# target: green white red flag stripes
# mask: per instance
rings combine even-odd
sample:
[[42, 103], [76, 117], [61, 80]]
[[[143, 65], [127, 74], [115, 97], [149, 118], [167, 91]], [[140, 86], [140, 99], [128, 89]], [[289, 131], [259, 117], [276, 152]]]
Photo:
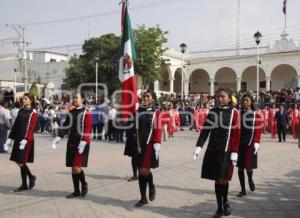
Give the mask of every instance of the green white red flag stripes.
[[135, 44], [132, 36], [132, 32], [130, 19], [128, 11], [128, 0], [122, 0], [122, 15], [121, 24], [122, 28], [121, 45], [121, 56], [119, 62], [119, 80], [121, 81], [122, 91], [122, 111], [133, 113], [136, 111], [137, 107], [138, 100], [137, 93], [136, 79], [134, 73], [134, 67], [133, 62], [136, 57]]

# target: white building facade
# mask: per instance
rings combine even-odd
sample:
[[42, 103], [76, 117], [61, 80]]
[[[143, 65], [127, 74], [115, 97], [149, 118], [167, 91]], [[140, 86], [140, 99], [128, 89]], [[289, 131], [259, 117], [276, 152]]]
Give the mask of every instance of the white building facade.
[[[161, 71], [161, 80], [155, 82], [154, 89], [157, 94], [163, 93], [167, 94], [174, 93], [180, 93], [182, 89], [185, 95], [192, 93], [206, 93], [212, 95], [219, 88], [229, 88], [234, 91], [257, 90], [257, 48], [232, 50], [214, 51], [210, 51], [198, 53], [188, 54], [183, 57], [181, 53], [169, 50], [165, 55], [165, 58], [170, 60], [170, 65]], [[259, 91], [279, 90], [300, 87], [300, 44], [297, 45], [292, 39], [288, 39], [288, 34], [284, 32], [281, 36], [280, 40], [277, 40], [273, 46], [268, 46], [260, 49], [259, 80]]]
[[[66, 54], [57, 53], [53, 52], [39, 51], [34, 51], [27, 54], [26, 63], [26, 67], [28, 87], [31, 83], [35, 82], [46, 85], [50, 83], [51, 87], [55, 89], [60, 89], [62, 84], [65, 77], [65, 69], [69, 66], [68, 57]], [[0, 81], [2, 85], [12, 83], [16, 80], [17, 83], [23, 83], [25, 76], [23, 66], [24, 68], [24, 61], [21, 62], [18, 53], [8, 54], [0, 55]]]

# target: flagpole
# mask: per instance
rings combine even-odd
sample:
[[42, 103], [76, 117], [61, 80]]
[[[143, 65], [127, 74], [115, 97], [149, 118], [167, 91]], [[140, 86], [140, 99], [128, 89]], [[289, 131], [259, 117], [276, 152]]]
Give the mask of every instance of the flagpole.
[[286, 31], [286, 27], [287, 19], [286, 12], [285, 15], [285, 26], [284, 30]]

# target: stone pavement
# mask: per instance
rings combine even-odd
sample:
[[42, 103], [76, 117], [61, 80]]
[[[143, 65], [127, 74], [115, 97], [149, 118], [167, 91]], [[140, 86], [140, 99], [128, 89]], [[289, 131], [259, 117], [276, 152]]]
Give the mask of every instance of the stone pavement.
[[[204, 149], [196, 162], [192, 162], [192, 153], [199, 133], [187, 131], [177, 133], [171, 140], [162, 144], [160, 168], [153, 171], [155, 183], [157, 187], [157, 199], [139, 210], [132, 205], [139, 199], [138, 182], [128, 183], [127, 179], [131, 176], [131, 167], [130, 158], [123, 156], [124, 145], [106, 142], [93, 142], [90, 153], [89, 167], [85, 170], [89, 188], [88, 196], [84, 199], [65, 199], [65, 195], [73, 190], [72, 185], [70, 169], [65, 167], [65, 154], [66, 138], [62, 141], [57, 150], [51, 150], [52, 137], [46, 135], [36, 134], [36, 142], [35, 163], [30, 165], [31, 170], [37, 177], [37, 184], [33, 190], [21, 193], [15, 193], [11, 191], [20, 185], [19, 169], [13, 162], [9, 161], [9, 154], [0, 154], [1, 175], [0, 180], [0, 218], [7, 217], [11, 218], [18, 217], [67, 217], [73, 218], [80, 217], [199, 217], [211, 217], [216, 209], [216, 202], [214, 192], [214, 185], [212, 181], [200, 179], [201, 168]], [[259, 168], [254, 173], [257, 190], [243, 198], [234, 197], [240, 190], [236, 169], [234, 175], [233, 180], [230, 184], [229, 197], [232, 207], [232, 217], [300, 217], [300, 151], [295, 140], [288, 138], [287, 143], [278, 143], [268, 136], [264, 136], [259, 156]]]

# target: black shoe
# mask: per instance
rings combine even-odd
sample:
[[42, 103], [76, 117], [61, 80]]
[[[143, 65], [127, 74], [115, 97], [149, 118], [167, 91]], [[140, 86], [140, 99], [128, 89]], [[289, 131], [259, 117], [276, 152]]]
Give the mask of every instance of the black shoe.
[[282, 142], [280, 139], [278, 142]]
[[150, 201], [154, 201], [156, 196], [156, 190], [155, 185], [151, 190], [149, 187], [149, 199]]
[[66, 198], [75, 198], [80, 196], [81, 195], [80, 192], [74, 192], [66, 196]]
[[213, 218], [217, 218], [222, 217], [223, 213], [223, 209], [222, 208], [218, 208], [214, 215], [213, 214]]
[[246, 191], [242, 191], [238, 193], [237, 196], [237, 197], [241, 197], [246, 196]]
[[18, 188], [13, 191], [16, 192], [21, 192], [27, 190], [28, 190], [28, 186], [27, 185], [25, 186], [23, 185]]
[[88, 185], [86, 182], [83, 186], [82, 184], [82, 189], [81, 196], [84, 197], [87, 195], [88, 191]]
[[250, 180], [249, 183], [249, 187], [252, 192], [255, 191], [255, 185], [253, 180]]
[[131, 178], [126, 181], [131, 182], [137, 180], [137, 177], [136, 176], [132, 176]]
[[135, 205], [135, 207], [141, 207], [146, 204], [148, 204], [148, 200], [146, 199], [142, 199], [138, 201]]
[[32, 189], [35, 185], [36, 180], [36, 176], [33, 176], [30, 178], [29, 189]]
[[223, 204], [224, 209], [223, 210], [223, 215], [225, 216], [229, 216], [231, 213], [231, 208], [229, 202], [227, 202]]

